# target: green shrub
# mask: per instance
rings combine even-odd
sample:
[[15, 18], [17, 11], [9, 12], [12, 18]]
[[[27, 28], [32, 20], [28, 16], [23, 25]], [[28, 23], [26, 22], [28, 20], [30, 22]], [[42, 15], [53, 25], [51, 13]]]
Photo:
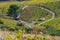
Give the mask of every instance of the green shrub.
[[60, 30], [57, 30], [55, 35], [60, 36]]
[[3, 24], [3, 22], [0, 18], [0, 24]]
[[15, 20], [18, 15], [17, 11], [19, 8], [19, 6], [14, 4], [10, 5], [10, 6], [8, 10], [8, 16], [13, 17]]
[[53, 36], [58, 35], [59, 37], [60, 33], [60, 30], [55, 29], [57, 28], [51, 27], [47, 26], [49, 27], [47, 27], [44, 29], [48, 32], [46, 33], [49, 34]]
[[22, 22], [18, 23], [17, 22], [17, 26], [24, 26], [24, 23], [20, 23]]

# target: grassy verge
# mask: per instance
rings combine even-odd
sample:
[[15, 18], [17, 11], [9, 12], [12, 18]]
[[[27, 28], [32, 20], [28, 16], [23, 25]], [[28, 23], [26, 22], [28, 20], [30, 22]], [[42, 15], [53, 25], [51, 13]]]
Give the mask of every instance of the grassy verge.
[[6, 25], [11, 27], [15, 27], [17, 23], [17, 21], [9, 19], [0, 18], [3, 22], [5, 26]]

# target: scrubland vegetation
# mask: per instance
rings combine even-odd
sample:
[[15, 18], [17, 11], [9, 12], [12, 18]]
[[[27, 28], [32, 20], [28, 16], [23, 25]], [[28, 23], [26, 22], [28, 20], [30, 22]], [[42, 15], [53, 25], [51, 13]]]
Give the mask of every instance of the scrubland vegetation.
[[[15, 33], [15, 36], [14, 36], [15, 38], [12, 37], [11, 34], [8, 33], [7, 35], [5, 36], [6, 40], [57, 40], [55, 38], [50, 39], [46, 37], [45, 35], [51, 35], [51, 36], [60, 36], [60, 1], [59, 0], [42, 0], [42, 1], [41, 0], [30, 0], [30, 1], [22, 1], [22, 2], [2, 2], [0, 3], [0, 29], [1, 29], [1, 31], [8, 31], [11, 32], [11, 31]], [[48, 9], [55, 13], [55, 18], [53, 20], [51, 20], [41, 25], [38, 25], [38, 24], [48, 20], [53, 16], [47, 11], [40, 8], [38, 8], [40, 5], [43, 6], [44, 8]], [[33, 38], [31, 36], [26, 37], [23, 39], [23, 37], [22, 38], [23, 34], [34, 34], [35, 36]], [[28, 7], [27, 8], [23, 10], [22, 8], [25, 6], [37, 6], [37, 7]], [[42, 35], [44, 35], [43, 37], [37, 36], [38, 34], [41, 35], [41, 32], [42, 32]], [[45, 18], [45, 20], [41, 20], [41, 18]], [[27, 26], [29, 23], [31, 27]], [[36, 23], [32, 24], [34, 22], [36, 21]], [[21, 20], [24, 21], [24, 22], [21, 22]], [[27, 23], [24, 23], [24, 22], [27, 22]], [[26, 26], [25, 24], [27, 24]], [[19, 31], [19, 30], [21, 30]], [[22, 31], [22, 30], [24, 30]], [[32, 24], [32, 25], [31, 25]]]

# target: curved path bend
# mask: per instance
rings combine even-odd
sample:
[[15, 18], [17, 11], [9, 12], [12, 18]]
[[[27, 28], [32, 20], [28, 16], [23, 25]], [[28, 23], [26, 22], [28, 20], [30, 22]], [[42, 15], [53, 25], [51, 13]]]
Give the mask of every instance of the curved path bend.
[[[22, 8], [24, 11], [25, 8], [30, 7], [35, 7], [45, 10], [50, 13], [52, 14], [52, 15], [51, 19], [45, 21], [39, 24], [40, 25], [45, 23], [49, 21], [54, 19], [55, 17], [55, 12], [54, 12], [51, 10], [45, 7], [41, 6], [37, 7], [39, 6], [25, 6]], [[29, 25], [26, 21], [25, 23], [26, 25], [32, 28], [32, 24], [35, 23], [37, 22], [34, 22], [30, 24]], [[43, 14], [42, 13], [42, 15], [43, 15]]]
[[[49, 21], [54, 19], [55, 17], [55, 13], [52, 11], [44, 7], [40, 6], [41, 7], [33, 6], [26, 6], [22, 8], [23, 10], [28, 7], [35, 7], [43, 9], [52, 14], [52, 15], [51, 19], [45, 21], [39, 24], [40, 25], [45, 23]], [[27, 22], [20, 20], [21, 22], [26, 23], [24, 24], [30, 27], [30, 28], [34, 28], [32, 27], [33, 25], [32, 24], [36, 22], [34, 22], [30, 24]], [[5, 36], [5, 32], [1, 32], [0, 30], [0, 38], [4, 38], [2, 37], [3, 33]], [[28, 36], [30, 34], [25, 34], [22, 36]], [[59, 38], [57, 37], [55, 38], [58, 40], [60, 40], [60, 36]], [[34, 35], [35, 34], [30, 35], [33, 37]], [[42, 36], [40, 34], [36, 36]]]

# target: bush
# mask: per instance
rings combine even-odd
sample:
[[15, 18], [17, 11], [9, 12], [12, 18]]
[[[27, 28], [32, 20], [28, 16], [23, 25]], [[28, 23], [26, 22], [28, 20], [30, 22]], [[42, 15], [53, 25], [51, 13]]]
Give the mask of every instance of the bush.
[[34, 30], [31, 28], [25, 28], [25, 29], [27, 33], [30, 33]]
[[3, 22], [0, 18], [0, 24], [3, 24]]
[[22, 22], [18, 23], [17, 22], [17, 26], [24, 26], [24, 23], [20, 23]]
[[17, 13], [18, 8], [19, 10], [19, 6], [18, 6], [14, 4], [12, 6], [11, 4], [8, 10], [8, 16], [13, 17], [15, 20], [18, 14]]
[[60, 36], [60, 30], [57, 30], [56, 34], [54, 35]]
[[47, 27], [44, 29], [48, 32], [46, 33], [49, 34], [53, 36], [57, 35], [58, 37], [60, 34], [60, 30], [55, 29], [57, 28], [51, 27], [47, 26], [49, 27]]

